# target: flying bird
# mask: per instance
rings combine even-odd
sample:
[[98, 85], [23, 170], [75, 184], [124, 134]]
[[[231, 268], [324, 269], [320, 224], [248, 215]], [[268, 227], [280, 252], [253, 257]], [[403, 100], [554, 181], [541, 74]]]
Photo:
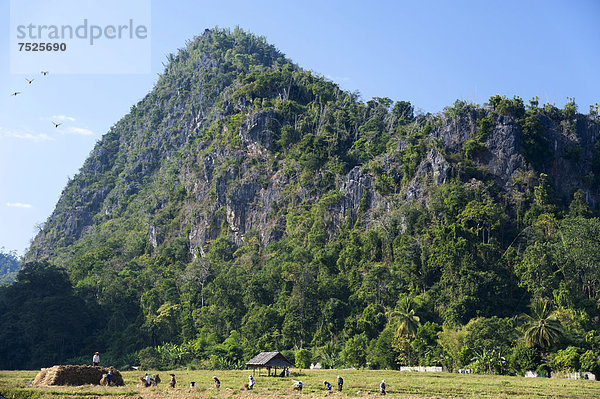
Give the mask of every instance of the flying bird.
[[21, 94], [21, 92], [16, 92], [16, 91], [10, 95], [13, 96], [18, 96], [16, 95]]
[[47, 71], [41, 71], [41, 74], [45, 76], [50, 72]]
[[63, 123], [56, 123], [52, 121], [53, 125], [54, 123], [55, 128], [57, 128]]
[[34, 80], [35, 79], [30, 79], [26, 78], [25, 79], [30, 85]]

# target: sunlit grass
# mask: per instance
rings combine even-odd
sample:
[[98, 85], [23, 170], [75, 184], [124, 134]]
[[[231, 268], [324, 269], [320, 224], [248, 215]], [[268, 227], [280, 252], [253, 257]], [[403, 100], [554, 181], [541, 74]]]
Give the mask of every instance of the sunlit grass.
[[[378, 394], [380, 380], [386, 379], [388, 396], [402, 398], [568, 398], [600, 398], [600, 382], [584, 380], [571, 380], [479, 375], [466, 375], [442, 373], [415, 373], [381, 370], [374, 371], [360, 370], [293, 370], [290, 378], [280, 378], [261, 376], [256, 378], [256, 385], [253, 391], [243, 390], [243, 386], [248, 380], [249, 371], [176, 370], [172, 371], [158, 371], [163, 381], [158, 387], [144, 388], [138, 386], [139, 378], [144, 372], [122, 372], [125, 382], [125, 387], [79, 386], [30, 386], [38, 371], [0, 371], [0, 391], [7, 399], [20, 398], [114, 398], [150, 399], [159, 398], [181, 399], [202, 398], [274, 398], [283, 396], [291, 398], [336, 396], [343, 397], [369, 397]], [[339, 373], [345, 380], [343, 392], [326, 392], [323, 383], [324, 379], [336, 386], [336, 378]], [[301, 393], [290, 391], [293, 380], [303, 380], [304, 388]], [[176, 374], [177, 389], [169, 389], [168, 382], [170, 373]], [[212, 375], [217, 375], [221, 381], [221, 389], [215, 389], [212, 382]], [[196, 382], [197, 389], [189, 389], [190, 381]], [[148, 371], [154, 375], [157, 371]]]

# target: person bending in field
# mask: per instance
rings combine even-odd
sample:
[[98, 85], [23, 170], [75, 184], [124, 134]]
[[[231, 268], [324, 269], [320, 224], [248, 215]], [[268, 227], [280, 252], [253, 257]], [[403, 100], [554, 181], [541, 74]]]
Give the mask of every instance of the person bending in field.
[[250, 390], [252, 390], [254, 385], [255, 385], [255, 380], [253, 376], [251, 375], [249, 375], [249, 379], [248, 388]]
[[323, 381], [324, 384], [327, 391], [331, 391], [332, 387], [332, 385], [327, 381]]
[[175, 388], [176, 383], [175, 374], [170, 374], [171, 380], [170, 378], [169, 385], [171, 388]]
[[221, 384], [220, 383], [219, 379], [215, 376], [213, 376], [213, 377], [215, 388], [219, 389]]

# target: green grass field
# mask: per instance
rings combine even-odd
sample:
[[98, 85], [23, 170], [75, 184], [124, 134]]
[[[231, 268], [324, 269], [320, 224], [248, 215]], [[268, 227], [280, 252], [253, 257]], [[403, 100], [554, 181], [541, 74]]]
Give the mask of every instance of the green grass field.
[[[290, 378], [280, 378], [261, 376], [256, 378], [257, 385], [253, 391], [242, 390], [243, 384], [248, 381], [249, 371], [174, 370], [178, 383], [176, 389], [170, 389], [167, 385], [170, 372], [159, 372], [163, 381], [158, 387], [144, 388], [138, 386], [139, 377], [145, 373], [128, 371], [122, 373], [125, 380], [125, 387], [77, 386], [30, 386], [38, 371], [0, 371], [0, 391], [7, 399], [20, 398], [121, 398], [146, 399], [169, 398], [173, 399], [204, 398], [235, 398], [256, 399], [281, 397], [296, 398], [310, 398], [331, 396], [346, 397], [362, 397], [379, 396], [378, 387], [381, 380], [385, 378], [389, 397], [402, 398], [584, 398], [600, 398], [600, 381], [552, 379], [478, 375], [465, 375], [442, 373], [425, 373], [389, 371], [351, 370], [293, 370]], [[338, 373], [343, 376], [345, 382], [343, 392], [325, 392], [322, 380], [327, 380], [335, 386]], [[302, 393], [291, 391], [292, 379], [300, 379], [305, 384]], [[221, 382], [221, 388], [217, 391], [212, 385], [212, 375], [217, 375]], [[195, 381], [197, 386], [195, 390], [188, 388], [191, 381]]]

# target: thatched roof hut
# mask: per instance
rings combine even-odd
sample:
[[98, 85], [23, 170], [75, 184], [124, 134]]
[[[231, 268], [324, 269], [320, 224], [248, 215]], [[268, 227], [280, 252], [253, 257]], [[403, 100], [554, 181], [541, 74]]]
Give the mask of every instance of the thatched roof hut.
[[261, 352], [256, 356], [251, 359], [246, 363], [246, 368], [253, 368], [253, 373], [258, 368], [260, 373], [261, 368], [266, 368], [270, 377], [271, 374], [271, 369], [274, 368], [274, 376], [278, 375], [277, 374], [277, 368], [283, 369], [283, 373], [287, 369], [294, 366], [279, 352]]

